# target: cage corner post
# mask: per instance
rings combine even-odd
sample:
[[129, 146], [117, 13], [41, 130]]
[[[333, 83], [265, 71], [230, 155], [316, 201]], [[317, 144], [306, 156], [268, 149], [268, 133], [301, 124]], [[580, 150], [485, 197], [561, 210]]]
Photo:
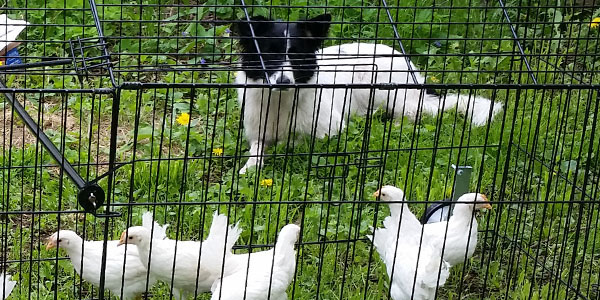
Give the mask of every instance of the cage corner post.
[[455, 171], [455, 177], [451, 201], [455, 201], [461, 196], [465, 194], [469, 191], [470, 180], [472, 171], [472, 166], [459, 166], [452, 164], [452, 167]]

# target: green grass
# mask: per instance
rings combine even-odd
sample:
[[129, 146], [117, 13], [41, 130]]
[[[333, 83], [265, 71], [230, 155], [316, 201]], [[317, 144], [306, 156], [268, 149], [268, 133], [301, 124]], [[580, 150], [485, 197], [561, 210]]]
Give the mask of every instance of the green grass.
[[[379, 113], [369, 117], [354, 117], [341, 135], [314, 141], [305, 136], [294, 137], [289, 144], [271, 148], [263, 170], [243, 176], [236, 175], [248, 147], [239, 129], [239, 109], [234, 89], [159, 88], [139, 90], [122, 90], [117, 161], [131, 163], [116, 171], [112, 202], [123, 217], [110, 219], [110, 238], [117, 238], [128, 222], [136, 224], [149, 205], [127, 207], [130, 202], [156, 205], [157, 220], [171, 225], [170, 236], [198, 240], [206, 234], [212, 213], [217, 208], [245, 228], [238, 245], [270, 244], [284, 223], [303, 221], [302, 241], [294, 287], [294, 299], [386, 299], [389, 286], [385, 268], [365, 238], [370, 226], [378, 226], [388, 211], [370, 196], [381, 183], [403, 186], [409, 198], [421, 201], [441, 199], [451, 195], [453, 178], [451, 163], [473, 166], [471, 189], [486, 192], [495, 203], [494, 210], [479, 220], [480, 240], [478, 251], [467, 266], [456, 266], [449, 281], [438, 291], [441, 299], [563, 299], [576, 297], [560, 280], [580, 287], [581, 293], [591, 298], [590, 284], [597, 284], [600, 270], [596, 249], [600, 248], [597, 205], [576, 203], [592, 200], [598, 183], [598, 135], [591, 135], [598, 125], [591, 124], [598, 107], [594, 90], [509, 89], [473, 91], [505, 103], [505, 111], [489, 127], [469, 128], [463, 117], [447, 111], [441, 121], [425, 116], [417, 125], [405, 119], [389, 121]], [[78, 211], [75, 186], [55, 168], [39, 167], [53, 163], [49, 155], [33, 142], [21, 148], [9, 146], [7, 136], [2, 153], [2, 212], [1, 232], [8, 237], [1, 245], [9, 262], [6, 268], [20, 283], [12, 299], [69, 299], [90, 297], [98, 291], [79, 281], [68, 261], [36, 261], [57, 256], [42, 249], [43, 239], [57, 229], [59, 218], [49, 211]], [[482, 1], [437, 1], [435, 10], [431, 0], [415, 0], [390, 9], [405, 47], [419, 67], [442, 83], [525, 84], [533, 82], [516, 46], [499, 5]], [[193, 6], [196, 2], [183, 1], [174, 9], [171, 2], [160, 2], [161, 6], [119, 6], [120, 1], [105, 1], [98, 7], [107, 41], [118, 62], [118, 82], [205, 83], [231, 83], [234, 73], [226, 71], [135, 72], [135, 65], [193, 64], [201, 57], [212, 63], [231, 63], [235, 42], [227, 37], [228, 24], [199, 23], [195, 20], [241, 18], [243, 11], [224, 6], [214, 7]], [[507, 11], [512, 21], [526, 22], [515, 28], [538, 83], [575, 84], [569, 73], [597, 84], [597, 32], [587, 25], [598, 11], [564, 8], [516, 9], [517, 1], [507, 1]], [[67, 110], [76, 124], [64, 133], [59, 125], [45, 131], [58, 145], [64, 139], [66, 157], [72, 162], [107, 163], [112, 97], [86, 94], [17, 93], [31, 111], [45, 106], [44, 114], [60, 115]], [[82, 10], [82, 1], [48, 2], [48, 8], [80, 8], [76, 10], [28, 10], [9, 13], [35, 24], [68, 24], [64, 26], [31, 26], [26, 38], [56, 42], [23, 44], [22, 56], [67, 56], [63, 41], [76, 37], [96, 37], [93, 25], [90, 10]], [[349, 41], [377, 36], [385, 43], [397, 46], [386, 12], [372, 7], [372, 2], [329, 0], [334, 20], [346, 23], [332, 25], [330, 36]], [[29, 88], [81, 88], [76, 76], [7, 76], [7, 86]], [[84, 226], [90, 239], [101, 239], [105, 219], [79, 213], [61, 213], [59, 226], [82, 232]], [[305, 17], [305, 9], [273, 9], [274, 17], [293, 20]], [[79, 172], [92, 178], [107, 171], [105, 166], [79, 167]], [[109, 87], [106, 76], [85, 81], [83, 87]], [[191, 114], [191, 127], [181, 126], [173, 120], [184, 111]], [[163, 284], [152, 289], [156, 299], [162, 299], [167, 289]], [[35, 0], [12, 7], [43, 7], [42, 1]], [[426, 206], [412, 203], [411, 208], [420, 215]], [[253, 2], [257, 4], [288, 5], [286, 1]], [[268, 8], [257, 6], [253, 13], [267, 15]], [[273, 187], [261, 186], [261, 179], [273, 179]], [[231, 4], [235, 2], [209, 0], [206, 4]], [[223, 156], [213, 155], [214, 148], [224, 148]], [[191, 160], [183, 161], [186, 143]], [[139, 122], [137, 137], [133, 131], [136, 118]], [[341, 178], [320, 179], [333, 173]], [[311, 16], [325, 9], [310, 9]], [[16, 214], [33, 210], [42, 214]], [[467, 55], [463, 54], [492, 53], [496, 55]], [[347, 163], [334, 168], [322, 166]], [[368, 8], [347, 8], [361, 4]], [[351, 24], [362, 20], [370, 24]]]

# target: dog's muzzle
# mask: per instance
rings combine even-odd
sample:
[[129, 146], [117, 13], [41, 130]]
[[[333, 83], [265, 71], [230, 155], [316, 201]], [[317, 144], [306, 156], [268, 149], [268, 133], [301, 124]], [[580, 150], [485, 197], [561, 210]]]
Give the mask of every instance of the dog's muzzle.
[[[287, 77], [286, 76], [282, 76], [278, 78], [277, 78], [275, 83], [277, 84], [275, 85], [287, 85], [291, 84], [291, 80]], [[286, 91], [290, 90], [290, 88], [286, 86], [284, 87], [276, 87], [271, 90], [275, 91]]]

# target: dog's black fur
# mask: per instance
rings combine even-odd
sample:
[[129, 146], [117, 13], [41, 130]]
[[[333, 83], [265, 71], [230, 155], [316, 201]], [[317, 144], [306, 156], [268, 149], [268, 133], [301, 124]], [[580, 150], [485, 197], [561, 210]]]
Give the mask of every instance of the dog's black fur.
[[[324, 14], [305, 21], [287, 23], [279, 21], [275, 21], [259, 16], [252, 17], [250, 22], [242, 20], [238, 23], [237, 32], [240, 38], [242, 65], [248, 78], [257, 79], [265, 78], [265, 74], [260, 61], [259, 52], [256, 47], [255, 41], [257, 42], [268, 76], [281, 69], [284, 64], [291, 64], [294, 74], [295, 83], [305, 83], [312, 77], [317, 69], [317, 59], [315, 53], [320, 48], [328, 33], [332, 15]], [[254, 36], [251, 30], [251, 24], [254, 31]], [[294, 83], [288, 81], [282, 83]]]

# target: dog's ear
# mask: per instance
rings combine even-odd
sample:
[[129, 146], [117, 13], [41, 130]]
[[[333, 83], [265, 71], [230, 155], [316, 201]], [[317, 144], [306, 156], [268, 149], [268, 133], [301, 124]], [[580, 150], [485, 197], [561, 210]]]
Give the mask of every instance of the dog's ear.
[[250, 17], [250, 22], [245, 19], [240, 20], [237, 26], [237, 30], [238, 36], [243, 37], [253, 37], [252, 32], [250, 28], [250, 24], [251, 24], [254, 31], [255, 36], [260, 36], [268, 29], [269, 23], [271, 20], [261, 16]]
[[312, 18], [306, 21], [300, 22], [298, 26], [302, 32], [303, 31], [306, 37], [313, 37], [322, 40], [327, 37], [330, 25], [332, 18], [330, 14], [323, 14]]

